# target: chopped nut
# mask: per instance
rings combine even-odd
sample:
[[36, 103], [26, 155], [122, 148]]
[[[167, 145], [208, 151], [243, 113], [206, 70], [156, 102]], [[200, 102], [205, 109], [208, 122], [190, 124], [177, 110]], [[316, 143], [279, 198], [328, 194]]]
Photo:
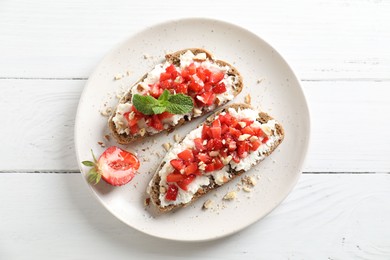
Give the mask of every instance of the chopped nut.
[[245, 103], [250, 105], [251, 103], [251, 98], [250, 94], [247, 94], [245, 97], [244, 101]]
[[179, 134], [175, 134], [174, 137], [175, 142], [179, 142], [181, 138], [180, 138]]
[[224, 158], [221, 158], [223, 164], [225, 165], [230, 164], [228, 163], [232, 160], [232, 156], [230, 155]]
[[198, 169], [202, 170], [203, 172], [205, 170], [206, 164], [202, 161], [201, 160], [198, 164]]
[[137, 85], [137, 89], [140, 93], [141, 92], [145, 90], [143, 86], [140, 84]]
[[146, 129], [145, 128], [141, 128], [139, 131], [140, 135], [143, 136], [146, 134]]
[[106, 116], [110, 116], [112, 112], [112, 108], [111, 107], [107, 107], [105, 110], [101, 110], [101, 115]]
[[244, 122], [238, 122], [238, 124], [242, 127], [240, 128], [244, 128], [246, 125], [246, 123]]
[[236, 193], [235, 191], [231, 191], [227, 193], [223, 198], [225, 200], [232, 200], [236, 198]]
[[168, 151], [170, 149], [171, 145], [170, 143], [164, 143], [163, 146], [166, 151]]
[[99, 141], [100, 142], [96, 142], [102, 147], [105, 147], [105, 144], [104, 143]]
[[194, 115], [195, 117], [199, 116], [203, 113], [202, 112], [200, 109], [196, 108], [193, 109]]
[[208, 153], [210, 154], [209, 155], [212, 157], [217, 157], [219, 155], [219, 151], [212, 151]]
[[129, 114], [129, 120], [135, 119], [134, 118], [135, 114], [134, 111], [131, 111]]
[[252, 135], [249, 134], [243, 134], [239, 136], [238, 141], [243, 141], [247, 139]]
[[245, 176], [247, 177], [243, 177], [241, 180], [241, 182], [245, 185], [250, 186], [254, 186], [258, 183], [257, 182], [254, 178], [255, 177], [249, 176]]
[[160, 186], [159, 191], [161, 194], [165, 194], [166, 192], [166, 188], [164, 186]]
[[202, 209], [208, 209], [212, 207], [213, 203], [213, 201], [209, 199], [205, 201], [202, 207]]
[[243, 190], [246, 192], [251, 192], [251, 189], [249, 187], [245, 186], [244, 185]]
[[207, 57], [206, 53], [199, 53], [195, 55], [193, 59], [193, 60], [198, 61], [203, 61], [207, 59]]
[[257, 136], [251, 136], [249, 140], [251, 141], [249, 142], [253, 142], [259, 139]]
[[261, 129], [265, 134], [269, 136], [272, 135], [272, 131], [270, 127], [267, 125], [263, 124], [262, 126], [261, 124]]
[[110, 135], [106, 134], [105, 136], [104, 134], [104, 138], [108, 141], [110, 140]]
[[218, 106], [222, 103], [220, 99], [217, 97], [215, 99], [215, 104]]

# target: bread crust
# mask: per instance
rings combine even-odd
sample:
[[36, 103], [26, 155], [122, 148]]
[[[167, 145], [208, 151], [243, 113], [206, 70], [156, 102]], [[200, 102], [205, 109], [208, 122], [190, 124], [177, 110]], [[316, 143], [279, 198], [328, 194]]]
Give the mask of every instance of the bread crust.
[[[180, 65], [180, 55], [183, 54], [189, 50], [193, 52], [195, 55], [199, 53], [205, 53], [207, 58], [213, 61], [221, 66], [227, 66], [230, 68], [227, 74], [238, 77], [238, 82], [233, 90], [234, 97], [238, 95], [242, 91], [243, 87], [243, 79], [241, 75], [238, 70], [226, 61], [218, 60], [214, 59], [212, 54], [208, 51], [204, 49], [198, 48], [188, 48], [165, 55], [165, 60], [175, 65]], [[108, 120], [108, 126], [110, 130], [111, 134], [119, 144], [128, 144], [137, 140], [143, 139], [155, 134], [146, 133], [143, 136], [139, 135], [127, 135], [126, 133], [120, 134], [118, 133], [113, 119], [116, 113], [119, 104], [123, 104], [128, 102], [132, 100], [131, 89], [135, 86], [141, 82], [146, 78], [148, 73], [147, 72], [144, 76], [131, 86], [129, 90], [119, 101], [117, 106], [111, 115]], [[158, 133], [160, 133], [165, 131], [169, 132], [173, 131], [175, 128], [179, 127], [188, 121], [183, 118], [175, 126], [171, 126], [164, 130]], [[202, 112], [200, 116], [204, 115], [210, 111], [206, 109], [202, 109]], [[227, 101], [216, 106], [219, 107], [227, 103]]]
[[[203, 187], [195, 193], [191, 201], [187, 203], [183, 204], [175, 205], [171, 205], [164, 207], [160, 207], [160, 201], [159, 197], [160, 193], [160, 177], [158, 173], [166, 162], [164, 160], [160, 165], [152, 178], [150, 188], [148, 192], [151, 200], [152, 204], [157, 208], [158, 212], [163, 213], [187, 206], [191, 204], [205, 194], [223, 185], [216, 184], [212, 176], [209, 176], [210, 180], [210, 185]], [[253, 109], [250, 105], [244, 104], [231, 104], [209, 116], [201, 125], [205, 124], [210, 125], [217, 116], [221, 113], [228, 110], [230, 107], [236, 110], [240, 109], [249, 108]], [[277, 123], [275, 126], [277, 132], [272, 134], [280, 135], [280, 139], [275, 143], [265, 155], [267, 157], [277, 148], [284, 138], [284, 130], [281, 124]], [[264, 112], [259, 112], [259, 118], [256, 120], [261, 123], [265, 123], [273, 119], [271, 116]], [[243, 174], [245, 172], [244, 170], [236, 171], [230, 167], [229, 168], [228, 172], [233, 174], [231, 178], [230, 178], [228, 182]], [[255, 162], [252, 166], [257, 165], [261, 160]]]

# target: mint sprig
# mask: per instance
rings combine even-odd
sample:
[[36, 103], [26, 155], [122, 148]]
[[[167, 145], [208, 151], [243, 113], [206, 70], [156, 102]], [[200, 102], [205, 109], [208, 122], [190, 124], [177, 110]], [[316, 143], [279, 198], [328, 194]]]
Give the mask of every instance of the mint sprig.
[[184, 114], [188, 113], [192, 110], [194, 105], [192, 100], [189, 96], [182, 94], [176, 94], [172, 95], [168, 90], [164, 90], [158, 99], [148, 95], [143, 96], [136, 93], [133, 97], [133, 104], [138, 111], [145, 115], [161, 114], [164, 112], [168, 112], [172, 114]]

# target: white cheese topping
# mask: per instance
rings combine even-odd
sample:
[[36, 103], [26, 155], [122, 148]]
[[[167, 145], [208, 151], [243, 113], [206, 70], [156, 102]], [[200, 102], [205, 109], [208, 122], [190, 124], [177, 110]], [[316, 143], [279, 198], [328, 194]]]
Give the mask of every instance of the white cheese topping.
[[[269, 136], [269, 140], [264, 144], [259, 147], [256, 151], [250, 152], [246, 158], [241, 159], [239, 163], [235, 163], [233, 160], [229, 161], [225, 167], [217, 171], [206, 173], [202, 176], [197, 176], [194, 180], [188, 187], [188, 191], [185, 191], [179, 188], [177, 199], [174, 201], [165, 200], [165, 194], [160, 194], [159, 198], [161, 203], [161, 208], [170, 205], [176, 205], [190, 202], [196, 192], [201, 188], [209, 185], [210, 181], [208, 176], [212, 175], [216, 184], [221, 185], [232, 178], [232, 174], [228, 173], [229, 166], [236, 171], [244, 170], [247, 171], [258, 162], [266, 157], [265, 154], [270, 151], [270, 147], [282, 137], [277, 135], [275, 126], [276, 122], [275, 120], [269, 120], [265, 125], [255, 120], [258, 118], [258, 112], [251, 109], [238, 109], [238, 111], [232, 108], [229, 108], [228, 113], [237, 118], [242, 119], [247, 118], [255, 121], [253, 124], [262, 128], [265, 127], [271, 129], [274, 133]], [[186, 149], [194, 148], [194, 138], [201, 138], [202, 127], [198, 127], [186, 136], [181, 143], [176, 143], [163, 159], [166, 162], [159, 172], [161, 178], [160, 187], [168, 187], [166, 180], [166, 176], [174, 171], [174, 168], [171, 166], [170, 161], [177, 158], [177, 154]], [[153, 184], [151, 180], [149, 184], [149, 191]], [[220, 114], [226, 114], [224, 112]]]

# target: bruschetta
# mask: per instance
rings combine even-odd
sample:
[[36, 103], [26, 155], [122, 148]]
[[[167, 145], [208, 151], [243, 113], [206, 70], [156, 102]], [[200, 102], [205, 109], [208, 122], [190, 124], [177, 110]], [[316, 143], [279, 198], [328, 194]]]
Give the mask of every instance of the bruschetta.
[[271, 154], [282, 141], [284, 137], [284, 131], [282, 125], [266, 113], [257, 111], [246, 104], [232, 104], [208, 117], [206, 121], [188, 134], [181, 142], [175, 144], [168, 152], [148, 185], [147, 192], [153, 205], [161, 212], [167, 212], [190, 204], [208, 192], [221, 186], [247, 171]]
[[[163, 63], [157, 65], [134, 84], [129, 89], [121, 99], [109, 119], [109, 128], [114, 138], [121, 144], [128, 144], [133, 141], [165, 131], [170, 131], [195, 117], [201, 116], [225, 104], [241, 92], [243, 85], [243, 81], [239, 72], [231, 65], [225, 61], [214, 59], [211, 53], [203, 49], [193, 48], [182, 50], [166, 55]], [[152, 114], [145, 114], [137, 109], [133, 102], [134, 95], [149, 96], [159, 99], [166, 89], [171, 94], [182, 94], [190, 97], [193, 102], [193, 108], [188, 113], [176, 114], [167, 112]]]

